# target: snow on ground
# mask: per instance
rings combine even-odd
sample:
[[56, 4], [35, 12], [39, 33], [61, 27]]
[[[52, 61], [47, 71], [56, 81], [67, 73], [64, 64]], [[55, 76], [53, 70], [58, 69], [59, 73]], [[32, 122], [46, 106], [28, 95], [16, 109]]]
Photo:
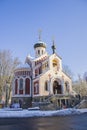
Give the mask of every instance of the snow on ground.
[[0, 118], [10, 118], [15, 117], [13, 118], [18, 117], [20, 118], [25, 117], [39, 117], [54, 116], [63, 116], [75, 114], [79, 114], [87, 112], [87, 109], [77, 109], [71, 108], [59, 110], [52, 111], [48, 111], [34, 110], [22, 109], [18, 108], [20, 109], [16, 108], [18, 109], [3, 108], [5, 109], [0, 109]]

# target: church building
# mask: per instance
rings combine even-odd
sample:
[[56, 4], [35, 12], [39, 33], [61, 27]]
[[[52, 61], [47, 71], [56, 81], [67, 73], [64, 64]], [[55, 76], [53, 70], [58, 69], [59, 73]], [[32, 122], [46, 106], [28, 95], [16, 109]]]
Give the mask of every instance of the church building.
[[35, 45], [34, 43], [35, 57], [33, 58], [29, 55], [27, 56], [25, 60], [25, 64], [20, 65], [15, 69], [14, 74], [12, 85], [12, 102], [21, 102], [24, 108], [25, 106], [25, 109], [27, 105], [27, 107], [31, 106], [31, 103], [34, 102], [42, 102], [46, 99], [55, 95], [60, 96], [58, 97], [62, 96], [71, 95], [72, 93], [72, 82], [70, 77], [63, 72], [62, 65], [62, 59], [56, 52], [56, 48], [53, 40], [52, 50], [52, 54], [50, 55], [47, 53], [46, 48], [46, 44], [39, 39], [39, 40]]

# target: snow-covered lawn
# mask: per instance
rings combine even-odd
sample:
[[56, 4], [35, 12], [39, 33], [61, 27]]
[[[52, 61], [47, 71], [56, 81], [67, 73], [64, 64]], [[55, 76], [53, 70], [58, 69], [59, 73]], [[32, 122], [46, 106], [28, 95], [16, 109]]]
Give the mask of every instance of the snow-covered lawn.
[[87, 112], [87, 109], [77, 109], [71, 108], [59, 110], [53, 111], [45, 111], [37, 110], [33, 110], [23, 109], [25, 110], [21, 109], [17, 108], [18, 109], [3, 108], [5, 109], [0, 109], [0, 118], [4, 118], [4, 117], [8, 118], [15, 117], [22, 117], [20, 118], [25, 117], [39, 117], [54, 116], [61, 116], [62, 115], [63, 116], [75, 114], [80, 114], [86, 112]]

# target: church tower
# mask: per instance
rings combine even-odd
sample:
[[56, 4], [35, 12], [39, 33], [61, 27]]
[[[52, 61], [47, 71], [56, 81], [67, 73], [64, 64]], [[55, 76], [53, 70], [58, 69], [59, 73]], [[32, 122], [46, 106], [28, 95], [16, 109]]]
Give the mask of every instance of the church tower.
[[37, 58], [41, 56], [46, 53], [46, 46], [44, 42], [40, 41], [34, 45], [35, 53], [35, 57]]
[[41, 56], [46, 53], [46, 44], [45, 43], [41, 41], [41, 30], [39, 33], [39, 41], [34, 45], [35, 53], [35, 57], [37, 58]]

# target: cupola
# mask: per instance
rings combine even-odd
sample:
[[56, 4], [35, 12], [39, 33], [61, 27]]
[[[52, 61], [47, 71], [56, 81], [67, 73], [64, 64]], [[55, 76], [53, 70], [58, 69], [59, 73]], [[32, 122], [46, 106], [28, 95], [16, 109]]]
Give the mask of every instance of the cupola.
[[39, 40], [34, 46], [35, 52], [35, 56], [36, 58], [41, 56], [46, 53], [46, 44], [45, 43], [41, 41], [41, 35], [39, 33]]

